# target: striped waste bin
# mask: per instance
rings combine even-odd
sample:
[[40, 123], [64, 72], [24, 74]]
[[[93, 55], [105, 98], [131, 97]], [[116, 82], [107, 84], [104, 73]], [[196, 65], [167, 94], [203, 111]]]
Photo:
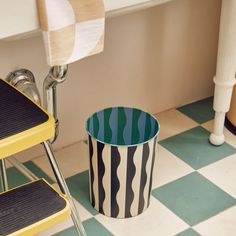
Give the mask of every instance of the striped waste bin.
[[86, 127], [88, 134], [90, 165], [90, 200], [93, 207], [101, 213], [107, 216], [118, 218], [126, 218], [135, 216], [142, 213], [149, 206], [150, 198], [150, 194], [152, 186], [152, 176], [156, 150], [157, 136], [159, 132], [159, 124], [155, 117], [145, 112], [135, 108], [121, 107], [114, 107], [105, 109], [95, 113], [87, 120]]

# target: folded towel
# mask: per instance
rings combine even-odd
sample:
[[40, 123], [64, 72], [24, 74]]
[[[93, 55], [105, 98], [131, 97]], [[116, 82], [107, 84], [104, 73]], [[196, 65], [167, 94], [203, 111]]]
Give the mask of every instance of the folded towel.
[[100, 52], [103, 50], [104, 33], [104, 7], [103, 0], [37, 0], [38, 11], [41, 29], [42, 29], [46, 53], [47, 57], [47, 61], [50, 66], [68, 64], [83, 58]]

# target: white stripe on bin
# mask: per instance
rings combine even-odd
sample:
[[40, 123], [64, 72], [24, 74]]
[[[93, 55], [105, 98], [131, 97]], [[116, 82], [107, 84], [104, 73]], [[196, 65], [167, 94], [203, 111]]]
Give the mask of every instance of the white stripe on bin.
[[105, 215], [110, 216], [111, 214], [111, 148], [109, 145], [105, 145], [104, 149], [103, 150], [102, 157], [105, 168], [105, 172], [102, 181], [105, 192], [105, 198], [103, 204], [103, 210]]
[[146, 166], [147, 181], [144, 189], [144, 196], [145, 202], [143, 210], [144, 210], [148, 207], [149, 191], [150, 182], [151, 176], [150, 177], [151, 173], [151, 169], [153, 153], [154, 138], [153, 140], [149, 142], [149, 148], [150, 150], [148, 160]]
[[97, 143], [95, 139], [93, 137], [92, 140], [94, 150], [92, 159], [92, 163], [94, 172], [94, 176], [93, 189], [95, 201], [95, 206], [93, 207], [97, 210], [99, 210], [99, 200], [98, 183], [98, 171], [97, 154]]
[[134, 154], [134, 163], [136, 170], [134, 178], [132, 182], [132, 189], [134, 193], [134, 199], [131, 205], [131, 214], [132, 216], [136, 216], [138, 214], [139, 200], [140, 184], [141, 176], [142, 158], [143, 149], [143, 145], [138, 145], [136, 150]]
[[118, 147], [118, 150], [120, 154], [120, 163], [117, 169], [117, 175], [120, 183], [120, 187], [116, 197], [117, 202], [119, 206], [119, 213], [117, 217], [120, 218], [124, 218], [125, 216], [125, 211], [126, 193], [126, 183], [127, 165], [127, 148], [125, 147]]

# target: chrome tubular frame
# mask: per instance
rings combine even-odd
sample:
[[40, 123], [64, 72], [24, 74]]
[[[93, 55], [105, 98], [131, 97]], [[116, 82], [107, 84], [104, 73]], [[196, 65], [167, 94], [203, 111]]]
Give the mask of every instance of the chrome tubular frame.
[[1, 159], [0, 162], [1, 179], [2, 189], [3, 191], [7, 191], [8, 189], [8, 183], [6, 169], [6, 164], [5, 159]]
[[34, 76], [32, 72], [26, 69], [18, 69], [16, 70], [11, 72], [7, 75], [6, 80], [7, 81], [12, 85], [27, 95], [40, 105], [41, 103], [41, 101], [39, 92], [37, 88], [36, 83]]

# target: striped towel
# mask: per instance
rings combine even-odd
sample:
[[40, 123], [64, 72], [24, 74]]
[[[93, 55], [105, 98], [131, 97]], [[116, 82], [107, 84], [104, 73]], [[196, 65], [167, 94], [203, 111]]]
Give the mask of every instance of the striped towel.
[[104, 34], [104, 28], [105, 16], [103, 0], [37, 0], [37, 4], [40, 24], [43, 34], [45, 49], [46, 49], [47, 61], [49, 66], [68, 64], [88, 56], [99, 53], [103, 50]]

